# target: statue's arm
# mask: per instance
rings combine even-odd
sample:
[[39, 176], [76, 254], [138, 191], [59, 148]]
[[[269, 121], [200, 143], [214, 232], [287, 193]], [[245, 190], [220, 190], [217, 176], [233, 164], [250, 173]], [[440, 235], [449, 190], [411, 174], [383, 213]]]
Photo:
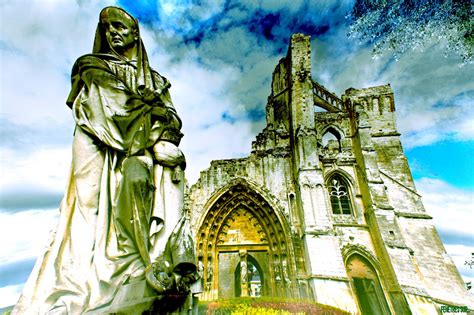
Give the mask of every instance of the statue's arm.
[[155, 161], [159, 164], [174, 168], [179, 165], [184, 170], [186, 166], [186, 163], [184, 155], [178, 147], [182, 134], [180, 130], [182, 126], [182, 122], [175, 109], [169, 92], [170, 83], [167, 79], [154, 72], [154, 77], [155, 83], [160, 92], [159, 99], [160, 106], [157, 106], [152, 109], [153, 121], [152, 132], [149, 141], [149, 145], [153, 147]]
[[176, 111], [170, 96], [169, 89], [171, 86], [170, 82], [164, 77], [159, 74], [155, 71], [153, 71], [154, 80], [157, 88], [156, 92], [158, 92], [157, 98], [158, 98], [157, 106], [154, 107], [152, 113], [154, 116], [165, 121], [169, 125], [176, 129], [180, 130], [182, 126], [181, 120]]
[[149, 144], [153, 145], [160, 140], [171, 142], [176, 145], [178, 145], [182, 136], [181, 132], [182, 122], [176, 111], [170, 96], [169, 89], [171, 85], [168, 80], [154, 71], [153, 73], [155, 84], [159, 92], [159, 106], [153, 106], [152, 113], [153, 129], [158, 132], [152, 132]]

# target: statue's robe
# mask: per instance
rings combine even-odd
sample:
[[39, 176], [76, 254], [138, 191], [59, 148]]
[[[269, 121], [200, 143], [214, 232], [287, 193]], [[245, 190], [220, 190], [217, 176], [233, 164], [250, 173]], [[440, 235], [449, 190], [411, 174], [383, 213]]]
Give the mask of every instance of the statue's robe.
[[[175, 112], [167, 91], [168, 84], [165, 78], [152, 71], [155, 88], [164, 90], [160, 100], [169, 110], [166, 118], [154, 115], [155, 108], [142, 100], [137, 85], [137, 67], [113, 55], [91, 54], [78, 59], [73, 69], [72, 81], [73, 87], [68, 103], [72, 108], [76, 126], [73, 145], [73, 158], [70, 176], [65, 196], [60, 207], [60, 220], [55, 233], [43, 256], [39, 258], [13, 314], [48, 314], [107, 313], [126, 310], [127, 304], [136, 309], [152, 300], [156, 293], [145, 282], [145, 269], [156, 256], [163, 254], [166, 242], [181, 217], [183, 185], [183, 178], [172, 180], [172, 168], [158, 164], [154, 166], [150, 147], [160, 140], [179, 142], [179, 130], [181, 123]], [[149, 256], [151, 250], [154, 257]]]

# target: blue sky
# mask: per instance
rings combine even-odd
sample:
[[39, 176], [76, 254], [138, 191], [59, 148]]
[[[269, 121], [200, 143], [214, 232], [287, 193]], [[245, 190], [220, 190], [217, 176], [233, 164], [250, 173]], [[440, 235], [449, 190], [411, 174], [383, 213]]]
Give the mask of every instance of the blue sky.
[[474, 250], [473, 229], [474, 179], [473, 158], [474, 149], [473, 64], [461, 66], [461, 59], [453, 53], [445, 54], [444, 43], [434, 42], [423, 51], [411, 50], [403, 54], [397, 61], [388, 53], [372, 59], [370, 46], [347, 37], [348, 21], [345, 17], [353, 5], [353, 1], [238, 1], [184, 1], [169, 0], [157, 1], [26, 0], [1, 2], [0, 55], [0, 235], [0, 307], [14, 304], [36, 258], [41, 252], [58, 217], [57, 209], [64, 190], [71, 159], [70, 152], [74, 125], [70, 110], [64, 105], [70, 86], [70, 70], [76, 58], [91, 51], [95, 29], [101, 8], [108, 5], [122, 6], [139, 19], [143, 39], [153, 67], [170, 80], [172, 97], [184, 124], [182, 147], [188, 159], [187, 179], [191, 185], [213, 159], [241, 157], [249, 155], [251, 142], [264, 126], [264, 108], [270, 89], [271, 74], [279, 59], [285, 56], [290, 35], [296, 31], [312, 35], [313, 78], [339, 96], [349, 87], [360, 88], [390, 83], [395, 93], [397, 122], [418, 189], [422, 195], [426, 209], [434, 218], [447, 250], [458, 266], [464, 278], [474, 280], [474, 271], [463, 265]]
[[474, 141], [442, 141], [433, 145], [421, 146], [409, 149], [406, 153], [408, 157], [413, 176], [416, 180], [425, 177], [435, 178], [444, 180], [452, 184], [457, 187], [467, 189], [474, 189], [474, 164], [473, 160], [474, 146]]

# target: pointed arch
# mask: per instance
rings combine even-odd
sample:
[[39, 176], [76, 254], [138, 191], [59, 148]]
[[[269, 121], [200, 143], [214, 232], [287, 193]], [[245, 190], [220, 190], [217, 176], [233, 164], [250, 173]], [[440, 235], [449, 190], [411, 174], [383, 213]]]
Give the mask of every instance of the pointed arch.
[[333, 169], [326, 173], [324, 177], [325, 177], [325, 181], [326, 185], [328, 185], [330, 178], [335, 175], [338, 174], [344, 178], [350, 185], [352, 190], [355, 190], [355, 179], [349, 173], [342, 169], [338, 168], [337, 169]]
[[218, 202], [218, 200], [232, 189], [235, 189], [235, 187], [242, 186], [247, 187], [247, 190], [252, 191], [256, 194], [260, 196], [271, 208], [288, 233], [285, 237], [291, 237], [289, 232], [290, 230], [290, 226], [284, 212], [283, 207], [279, 203], [277, 198], [273, 196], [270, 192], [265, 189], [263, 189], [255, 182], [246, 178], [240, 177], [236, 177], [224, 185], [214, 191], [208, 199], [202, 208], [201, 215], [197, 222], [197, 226], [200, 227], [202, 226], [210, 209]]
[[331, 124], [332, 125], [325, 126], [321, 131], [321, 135], [323, 135], [329, 132], [334, 134], [334, 135], [340, 139], [341, 139], [345, 138], [345, 134], [342, 129], [335, 125]]
[[339, 151], [340, 153], [341, 149], [341, 141], [344, 135], [344, 133], [337, 128], [333, 126], [329, 126], [324, 129], [323, 130], [321, 138], [321, 142], [323, 147]]
[[[288, 222], [276, 206], [272, 206], [273, 202], [266, 192], [259, 188], [254, 184], [242, 178], [238, 178], [216, 191], [206, 204], [200, 219], [196, 237], [198, 255], [202, 260], [207, 271], [214, 276], [210, 278], [205, 272], [204, 281], [211, 282], [206, 285], [209, 299], [217, 298], [219, 283], [219, 271], [222, 266], [219, 260], [221, 256], [225, 256], [227, 260], [231, 259], [228, 253], [237, 253], [241, 251], [258, 252], [260, 256], [258, 265], [266, 264], [266, 269], [261, 276], [272, 280], [267, 281], [268, 285], [265, 291], [268, 295], [278, 295], [278, 286], [275, 279], [282, 279], [282, 277], [276, 277], [277, 270], [281, 270], [281, 266], [289, 263], [289, 272], [293, 274], [296, 267], [294, 251], [291, 239], [291, 234]], [[291, 274], [291, 281], [297, 275]]]
[[381, 270], [381, 265], [379, 261], [369, 249], [365, 246], [358, 244], [348, 244], [343, 247], [341, 251], [344, 262], [344, 264], [346, 264], [348, 259], [351, 255], [357, 254], [362, 256], [363, 257], [373, 265], [377, 270]]
[[344, 263], [353, 293], [357, 301], [361, 314], [391, 314], [386, 291], [382, 282], [383, 277], [380, 273], [380, 263], [372, 254], [368, 249], [361, 245], [346, 245], [342, 250]]
[[257, 260], [251, 255], [247, 255], [245, 259], [246, 259], [246, 265], [247, 271], [245, 272], [247, 279], [242, 280], [242, 261], [238, 262], [235, 268], [234, 274], [235, 282], [235, 297], [242, 297], [242, 285], [247, 286], [247, 292], [248, 296], [254, 297], [258, 297], [265, 294], [264, 293], [266, 290], [265, 276], [263, 271], [260, 265]]

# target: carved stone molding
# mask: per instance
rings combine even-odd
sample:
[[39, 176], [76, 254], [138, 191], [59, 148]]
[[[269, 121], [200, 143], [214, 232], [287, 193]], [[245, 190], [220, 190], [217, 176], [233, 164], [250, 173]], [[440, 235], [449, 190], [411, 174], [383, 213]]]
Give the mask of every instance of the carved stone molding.
[[354, 254], [358, 254], [362, 256], [367, 259], [370, 263], [372, 263], [375, 268], [380, 270], [380, 266], [381, 266], [379, 261], [376, 257], [374, 253], [365, 246], [361, 244], [353, 243], [349, 244], [345, 244], [341, 249], [341, 253], [343, 257], [344, 262], [346, 262], [349, 257]]

